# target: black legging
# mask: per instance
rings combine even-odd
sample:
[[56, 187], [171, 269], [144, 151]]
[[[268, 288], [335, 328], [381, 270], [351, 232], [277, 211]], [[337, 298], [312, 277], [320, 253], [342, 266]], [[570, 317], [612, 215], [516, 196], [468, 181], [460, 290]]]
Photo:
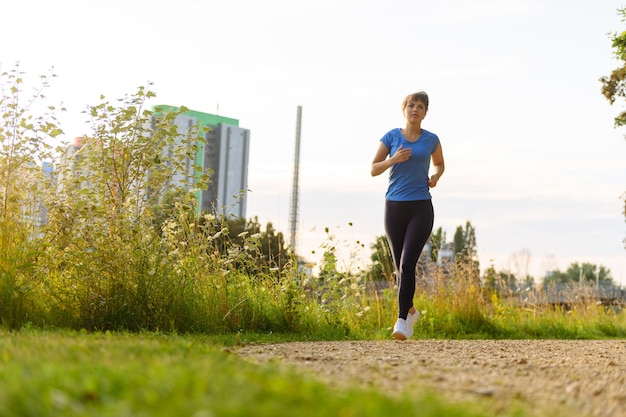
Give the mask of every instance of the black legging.
[[414, 201], [385, 201], [385, 227], [386, 235], [392, 254], [396, 271], [396, 278], [399, 286], [398, 293], [399, 312], [397, 317], [406, 319], [409, 311], [413, 305], [416, 283], [416, 266], [420, 255], [432, 231], [434, 220], [433, 202], [429, 199]]

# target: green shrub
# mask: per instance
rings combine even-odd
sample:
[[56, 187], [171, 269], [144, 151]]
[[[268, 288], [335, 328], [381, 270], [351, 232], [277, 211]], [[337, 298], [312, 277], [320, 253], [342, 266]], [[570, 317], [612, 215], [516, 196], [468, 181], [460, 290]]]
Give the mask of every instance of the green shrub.
[[48, 86], [53, 74], [41, 77], [41, 85], [34, 90], [32, 97], [24, 97], [22, 73], [17, 63], [12, 70], [0, 73], [0, 110], [2, 117], [0, 124], [0, 323], [6, 327], [15, 328], [27, 321], [38, 318], [33, 316], [38, 309], [34, 297], [42, 278], [39, 261], [47, 240], [40, 233], [43, 196], [50, 185], [50, 178], [45, 175], [40, 166], [41, 161], [50, 156], [50, 146], [47, 141], [56, 137], [63, 132], [56, 125], [55, 108], [51, 106], [36, 114], [35, 109], [43, 97], [43, 92]]

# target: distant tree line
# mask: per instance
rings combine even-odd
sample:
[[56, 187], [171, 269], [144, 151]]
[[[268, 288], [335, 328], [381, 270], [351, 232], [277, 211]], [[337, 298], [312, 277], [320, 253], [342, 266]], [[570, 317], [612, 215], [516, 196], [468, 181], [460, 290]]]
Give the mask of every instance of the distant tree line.
[[[455, 263], [469, 265], [479, 277], [479, 262], [477, 256], [476, 231], [469, 220], [464, 225], [460, 225], [456, 228], [452, 243], [446, 242], [446, 234], [441, 227], [434, 230], [429, 239], [429, 244], [431, 248], [429, 262], [437, 265], [439, 250], [445, 245], [452, 246]], [[597, 284], [601, 286], [615, 285], [609, 269], [604, 266], [587, 263], [571, 263], [564, 272], [557, 269], [547, 272], [540, 282], [540, 287], [546, 289], [553, 284], [571, 284], [580, 282], [589, 285]], [[536, 280], [522, 267], [517, 273], [507, 270], [497, 271], [494, 265], [490, 265], [484, 272], [481, 278], [481, 285], [487, 289], [497, 291], [518, 291], [536, 287]], [[390, 249], [385, 236], [378, 236], [371, 246], [371, 267], [369, 273], [369, 278], [374, 281], [386, 280], [393, 281], [394, 277], [394, 267]], [[529, 263], [530, 253], [522, 251], [520, 263]]]

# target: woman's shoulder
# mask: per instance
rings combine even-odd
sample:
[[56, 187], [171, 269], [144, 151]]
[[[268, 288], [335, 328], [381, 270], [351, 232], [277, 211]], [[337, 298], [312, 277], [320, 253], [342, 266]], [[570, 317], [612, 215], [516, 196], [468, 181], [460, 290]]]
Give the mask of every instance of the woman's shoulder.
[[422, 129], [422, 137], [424, 137], [428, 138], [433, 141], [438, 143], [439, 142], [439, 138], [438, 135], [432, 132], [425, 129]]
[[384, 135], [381, 139], [384, 143], [395, 142], [399, 140], [402, 137], [400, 128], [394, 128], [385, 133]]
[[393, 128], [386, 133], [386, 136], [397, 136], [401, 134], [401, 128], [397, 127], [398, 128]]
[[426, 129], [422, 129], [422, 133], [423, 135], [427, 135], [429, 136], [438, 138], [438, 135]]

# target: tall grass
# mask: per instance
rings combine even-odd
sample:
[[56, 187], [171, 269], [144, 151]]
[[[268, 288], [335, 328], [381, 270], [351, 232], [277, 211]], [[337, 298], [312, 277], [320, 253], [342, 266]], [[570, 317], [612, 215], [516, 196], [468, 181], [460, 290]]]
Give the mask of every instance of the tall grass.
[[[597, 288], [590, 284], [573, 285], [557, 298], [549, 291], [533, 290], [514, 291], [489, 289], [484, 287], [474, 265], [466, 261], [458, 261], [450, 268], [431, 268], [427, 275], [418, 280], [414, 306], [423, 313], [415, 328], [415, 338], [478, 338], [501, 339], [542, 338], [567, 339], [621, 338], [626, 336], [626, 316], [622, 305], [605, 305], [597, 299]], [[368, 338], [388, 338], [397, 313], [397, 287], [393, 281], [378, 285], [379, 291], [365, 291], [360, 311], [364, 314], [357, 320], [349, 320], [359, 337]], [[503, 284], [498, 288], [507, 288]]]

